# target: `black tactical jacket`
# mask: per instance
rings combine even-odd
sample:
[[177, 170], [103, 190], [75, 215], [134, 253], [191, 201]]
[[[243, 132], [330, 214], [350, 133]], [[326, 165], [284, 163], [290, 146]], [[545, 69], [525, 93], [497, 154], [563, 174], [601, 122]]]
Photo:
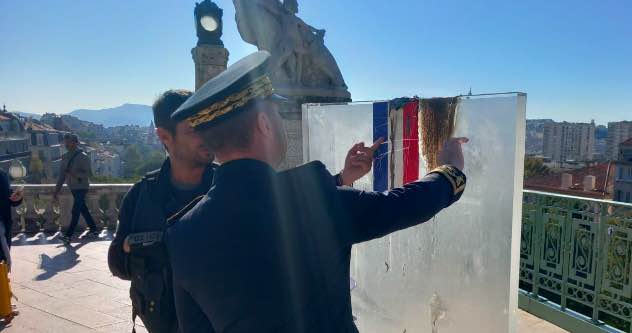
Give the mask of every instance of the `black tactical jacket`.
[[[170, 176], [170, 163], [167, 159], [160, 169], [149, 173], [138, 183], [133, 186], [125, 197], [120, 208], [118, 229], [108, 251], [108, 264], [113, 275], [125, 280], [131, 280], [130, 294], [134, 313], [140, 317], [150, 333], [170, 333], [177, 332], [177, 319], [175, 315], [171, 274], [162, 237], [168, 217], [176, 213], [190, 201], [174, 197]], [[205, 194], [211, 185], [216, 165], [210, 164], [206, 171], [201, 184], [193, 192], [191, 200], [196, 196]], [[132, 246], [132, 251], [128, 254], [123, 251], [123, 243], [129, 235], [145, 238], [149, 235], [152, 240]]]

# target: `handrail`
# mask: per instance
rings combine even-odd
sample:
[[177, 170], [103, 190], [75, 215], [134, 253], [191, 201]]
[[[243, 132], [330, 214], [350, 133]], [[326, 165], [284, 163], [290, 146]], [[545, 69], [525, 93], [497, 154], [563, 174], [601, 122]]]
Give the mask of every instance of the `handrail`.
[[523, 189], [523, 193], [531, 194], [542, 195], [553, 197], [569, 199], [573, 199], [598, 203], [613, 205], [622, 206], [632, 208], [632, 203], [626, 203], [617, 201], [600, 199], [589, 198], [583, 197], [547, 192]]

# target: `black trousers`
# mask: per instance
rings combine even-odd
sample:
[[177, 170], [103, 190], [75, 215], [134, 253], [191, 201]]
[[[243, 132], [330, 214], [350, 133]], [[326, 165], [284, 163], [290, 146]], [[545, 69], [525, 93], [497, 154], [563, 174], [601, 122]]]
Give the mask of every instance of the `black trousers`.
[[74, 200], [72, 210], [72, 215], [70, 224], [67, 230], [65, 235], [68, 237], [72, 237], [78, 223], [80, 215], [83, 215], [84, 218], [91, 231], [97, 231], [97, 228], [93, 219], [90, 213], [85, 201], [88, 190], [71, 190]]

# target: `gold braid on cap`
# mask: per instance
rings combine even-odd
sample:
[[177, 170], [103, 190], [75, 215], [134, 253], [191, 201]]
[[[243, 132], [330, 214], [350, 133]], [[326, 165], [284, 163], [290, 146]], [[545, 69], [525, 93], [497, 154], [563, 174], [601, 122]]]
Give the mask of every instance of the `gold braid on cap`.
[[193, 128], [212, 121], [218, 117], [229, 113], [245, 105], [252, 100], [258, 97], [267, 97], [273, 94], [274, 92], [271, 81], [267, 75], [264, 75], [253, 81], [251, 85], [239, 92], [229, 96], [213, 104], [187, 119]]

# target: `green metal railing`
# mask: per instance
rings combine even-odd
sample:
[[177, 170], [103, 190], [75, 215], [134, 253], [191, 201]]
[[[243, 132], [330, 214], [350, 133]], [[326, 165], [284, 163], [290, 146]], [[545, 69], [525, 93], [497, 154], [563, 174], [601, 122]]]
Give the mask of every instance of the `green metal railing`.
[[524, 190], [520, 260], [520, 307], [572, 332], [593, 332], [619, 330], [632, 333], [632, 204], [590, 199]]

